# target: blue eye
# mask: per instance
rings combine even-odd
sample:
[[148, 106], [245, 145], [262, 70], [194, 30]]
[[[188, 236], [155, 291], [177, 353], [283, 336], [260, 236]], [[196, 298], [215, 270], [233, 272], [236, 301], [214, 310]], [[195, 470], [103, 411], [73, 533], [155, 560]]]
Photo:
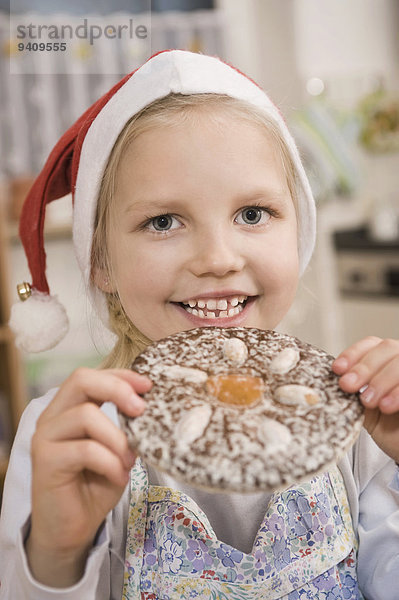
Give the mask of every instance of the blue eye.
[[252, 207], [246, 207], [242, 209], [236, 219], [239, 224], [252, 225], [256, 225], [260, 223], [266, 223], [270, 217], [270, 213], [264, 208], [254, 206]]

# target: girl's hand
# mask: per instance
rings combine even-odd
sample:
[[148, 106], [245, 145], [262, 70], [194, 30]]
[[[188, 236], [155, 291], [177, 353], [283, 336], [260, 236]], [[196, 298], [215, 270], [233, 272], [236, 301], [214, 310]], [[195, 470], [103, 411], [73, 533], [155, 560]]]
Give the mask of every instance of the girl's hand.
[[28, 558], [33, 575], [39, 582], [55, 587], [65, 587], [74, 583], [82, 576], [87, 555], [99, 528], [109, 511], [117, 504], [129, 479], [129, 472], [136, 458], [128, 446], [126, 435], [99, 409], [102, 403], [112, 401], [121, 411], [132, 417], [140, 415], [145, 407], [145, 402], [138, 396], [151, 388], [150, 380], [129, 370], [119, 369], [106, 370], [78, 369], [65, 381], [52, 401], [39, 417], [31, 448], [32, 460], [32, 505], [31, 528], [26, 544]]
[[376, 337], [367, 337], [352, 345], [339, 355], [332, 365], [334, 372], [341, 376], [339, 382], [341, 388], [346, 392], [357, 392], [366, 385], [367, 387], [360, 395], [361, 400], [366, 409], [364, 426], [382, 450], [399, 463], [399, 340], [383, 339]]

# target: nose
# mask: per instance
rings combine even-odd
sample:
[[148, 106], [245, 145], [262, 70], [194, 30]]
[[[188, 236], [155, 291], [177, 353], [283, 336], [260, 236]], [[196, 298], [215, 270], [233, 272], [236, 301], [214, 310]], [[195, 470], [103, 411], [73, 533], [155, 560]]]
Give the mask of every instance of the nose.
[[242, 250], [232, 231], [221, 231], [219, 228], [214, 230], [205, 232], [199, 232], [196, 239], [190, 259], [190, 269], [194, 275], [198, 277], [209, 276], [223, 277], [231, 273], [238, 272], [243, 269], [245, 262]]

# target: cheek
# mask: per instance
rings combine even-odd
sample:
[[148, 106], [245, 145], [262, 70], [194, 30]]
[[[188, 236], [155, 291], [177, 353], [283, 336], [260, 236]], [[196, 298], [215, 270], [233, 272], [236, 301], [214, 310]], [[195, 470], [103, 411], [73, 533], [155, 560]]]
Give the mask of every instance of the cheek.
[[265, 275], [265, 280], [269, 283], [270, 288], [274, 288], [274, 291], [281, 296], [282, 300], [290, 298], [296, 291], [299, 279], [299, 273], [298, 260], [294, 259], [292, 260], [282, 259], [274, 262], [273, 266], [269, 266]]
[[286, 226], [277, 228], [273, 232], [268, 238], [263, 253], [265, 264], [273, 275], [276, 280], [281, 279], [297, 279], [299, 275], [299, 263], [298, 244], [296, 232], [296, 222], [294, 221]]
[[150, 248], [145, 245], [131, 245], [119, 246], [113, 254], [115, 268], [114, 273], [116, 284], [120, 291], [124, 290], [125, 294], [129, 292], [131, 301], [136, 297], [141, 299], [144, 297], [148, 298], [155, 297], [168, 287], [174, 275], [177, 261], [170, 252], [166, 252], [156, 244]]
[[289, 240], [280, 240], [274, 248], [270, 249], [269, 258], [264, 266], [264, 275], [265, 287], [277, 294], [281, 302], [285, 306], [292, 302], [297, 290], [299, 279], [299, 261], [296, 241], [290, 244]]

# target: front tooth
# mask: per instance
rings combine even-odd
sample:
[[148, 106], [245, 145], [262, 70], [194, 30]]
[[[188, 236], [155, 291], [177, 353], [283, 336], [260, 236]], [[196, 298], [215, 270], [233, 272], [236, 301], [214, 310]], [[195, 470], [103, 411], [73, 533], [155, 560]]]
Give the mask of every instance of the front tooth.
[[204, 300], [198, 300], [197, 305], [198, 303], [198, 308], [205, 308], [206, 304]]
[[196, 301], [192, 300], [188, 300], [190, 301], [188, 303], [191, 308], [194, 308], [196, 305]]
[[216, 318], [216, 316], [214, 312], [208, 312], [207, 314], [207, 318], [214, 319], [212, 318]]
[[215, 310], [217, 306], [217, 301], [215, 300], [207, 300], [206, 305], [208, 310]]
[[220, 310], [219, 317], [227, 317], [228, 314], [227, 311], [221, 311]]
[[198, 316], [202, 318], [205, 318], [205, 314], [203, 310], [198, 310]]
[[227, 300], [223, 299], [218, 301], [217, 302], [217, 307], [215, 307], [219, 310], [224, 311], [226, 310], [228, 305]]
[[239, 301], [238, 297], [235, 297], [231, 299], [230, 303], [232, 307], [236, 307], [238, 305]]

